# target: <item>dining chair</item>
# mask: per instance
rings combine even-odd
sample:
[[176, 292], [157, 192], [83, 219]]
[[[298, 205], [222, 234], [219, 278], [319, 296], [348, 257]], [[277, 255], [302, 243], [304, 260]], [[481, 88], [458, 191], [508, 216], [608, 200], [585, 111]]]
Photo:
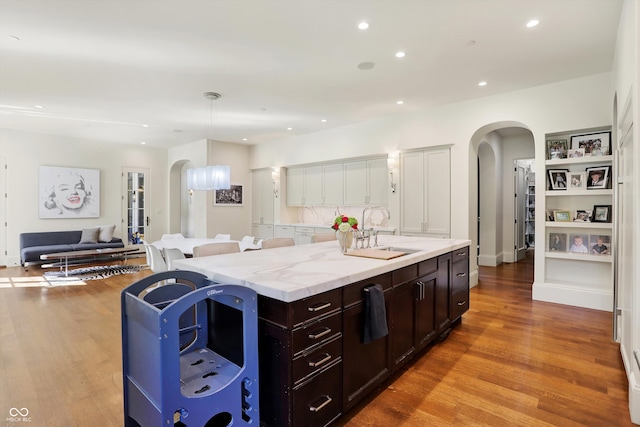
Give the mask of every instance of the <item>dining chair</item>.
[[312, 235], [311, 239], [312, 243], [316, 243], [328, 241], [333, 241], [337, 240], [336, 233], [318, 233], [320, 234], [316, 234]]
[[167, 264], [159, 249], [156, 246], [148, 244], [144, 244], [147, 257], [147, 263], [150, 267], [151, 270], [155, 273], [163, 272], [168, 270]]
[[185, 259], [186, 257], [183, 252], [179, 249], [175, 248], [164, 248], [163, 253], [164, 251], [164, 257], [167, 267], [169, 271], [177, 269], [173, 265], [173, 261], [180, 259]]
[[240, 252], [240, 247], [238, 242], [225, 242], [223, 243], [212, 243], [196, 246], [193, 249], [193, 257], [199, 257], [231, 253], [235, 253]]
[[269, 238], [271, 239], [266, 239], [262, 241], [262, 249], [268, 249], [280, 247], [290, 246], [294, 246], [295, 242], [293, 238]]

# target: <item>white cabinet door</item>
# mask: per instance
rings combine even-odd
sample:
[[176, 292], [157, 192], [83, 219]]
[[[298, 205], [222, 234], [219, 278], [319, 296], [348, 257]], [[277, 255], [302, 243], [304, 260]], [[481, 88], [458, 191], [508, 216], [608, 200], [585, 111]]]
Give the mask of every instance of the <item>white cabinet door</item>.
[[291, 226], [287, 226], [279, 225], [280, 226], [275, 226], [275, 228], [274, 237], [279, 238], [294, 238], [295, 236], [295, 227]]
[[386, 158], [349, 162], [344, 163], [345, 189], [344, 205], [375, 205], [388, 206], [388, 179], [387, 162]]
[[287, 168], [287, 206], [304, 206], [304, 168]]
[[252, 223], [271, 224], [274, 222], [274, 204], [273, 185], [270, 169], [252, 171], [252, 204], [251, 208], [252, 212]]
[[425, 173], [423, 176], [424, 180], [425, 196], [424, 201], [425, 205], [424, 210], [425, 214], [424, 219], [425, 224], [424, 229], [426, 233], [440, 237], [444, 236], [448, 237], [450, 233], [450, 201], [451, 197], [450, 180], [450, 166], [449, 149], [424, 151], [424, 167]]
[[389, 187], [390, 189], [388, 178], [389, 176], [387, 162], [386, 158], [367, 160], [368, 203], [368, 204], [376, 206], [388, 206], [389, 200]]
[[323, 166], [304, 167], [304, 205], [309, 206], [315, 206], [323, 204]]
[[401, 153], [401, 180], [400, 184], [401, 200], [401, 234], [420, 234], [435, 237], [450, 237], [450, 202], [451, 198], [450, 179], [450, 149], [440, 149]]
[[400, 158], [401, 182], [400, 181], [401, 201], [401, 219], [400, 224], [401, 234], [419, 233], [423, 233], [424, 213], [425, 200], [424, 191], [424, 159], [423, 152], [415, 152], [401, 153]]
[[367, 162], [365, 161], [344, 162], [344, 178], [345, 182], [344, 205], [363, 205], [367, 203]]
[[270, 224], [252, 224], [252, 235], [259, 239], [266, 239], [274, 237], [274, 226]]
[[339, 206], [343, 204], [344, 198], [344, 184], [343, 163], [335, 164], [323, 166], [323, 191], [324, 195], [323, 200], [323, 205], [332, 206]]

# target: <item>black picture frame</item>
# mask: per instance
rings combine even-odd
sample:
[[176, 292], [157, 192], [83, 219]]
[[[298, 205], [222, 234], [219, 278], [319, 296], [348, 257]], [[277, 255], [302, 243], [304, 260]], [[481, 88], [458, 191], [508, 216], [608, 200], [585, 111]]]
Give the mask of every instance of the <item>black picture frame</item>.
[[584, 155], [588, 157], [591, 156], [602, 156], [611, 154], [611, 132], [599, 132], [595, 133], [576, 135], [571, 136], [571, 148], [574, 149], [584, 148]]
[[567, 252], [567, 234], [563, 233], [551, 232], [548, 239], [548, 252]]
[[568, 169], [551, 169], [547, 170], [549, 182], [549, 190], [567, 190], [568, 184], [567, 177]]
[[586, 186], [587, 190], [602, 189], [609, 189], [609, 176], [610, 166], [598, 166], [596, 167], [592, 167], [586, 168], [587, 179]]
[[244, 197], [242, 185], [231, 185], [230, 189], [220, 190], [215, 190], [214, 197], [214, 206], [243, 206], [243, 197]]
[[612, 205], [594, 205], [591, 222], [611, 223], [612, 213]]

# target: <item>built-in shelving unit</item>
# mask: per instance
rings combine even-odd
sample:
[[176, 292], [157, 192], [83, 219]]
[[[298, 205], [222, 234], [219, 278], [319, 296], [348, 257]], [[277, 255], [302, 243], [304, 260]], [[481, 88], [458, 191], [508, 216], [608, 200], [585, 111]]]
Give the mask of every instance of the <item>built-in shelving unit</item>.
[[[613, 193], [611, 182], [615, 176], [613, 169], [613, 155], [607, 155], [572, 158], [556, 158], [545, 161], [545, 181], [547, 185], [544, 194], [545, 217], [544, 228], [544, 282], [538, 280], [533, 290], [533, 299], [611, 311], [613, 296], [613, 253], [615, 249], [612, 222], [596, 222], [593, 217], [594, 206], [611, 206], [609, 210], [613, 209]], [[571, 149], [572, 140], [581, 135], [594, 135], [599, 138], [603, 134], [610, 134], [611, 129], [607, 127], [546, 134], [546, 141], [566, 141], [566, 148]], [[587, 168], [609, 168], [607, 185], [603, 188], [593, 189], [587, 185]], [[550, 181], [549, 170], [558, 171], [567, 170], [566, 183], [569, 188], [553, 189]], [[607, 248], [603, 254], [594, 253], [594, 246], [598, 241], [599, 237]], [[582, 175], [583, 181], [579, 188], [571, 188], [570, 181], [576, 175]], [[587, 221], [577, 221], [577, 211], [591, 212], [592, 217]], [[580, 240], [586, 248], [584, 253], [576, 253], [571, 244]], [[564, 220], [560, 221], [562, 214], [567, 215]], [[550, 220], [550, 215], [555, 215], [555, 220]], [[609, 218], [616, 218], [610, 213]], [[608, 146], [613, 143], [609, 139]]]
[[525, 203], [526, 207], [525, 212], [526, 212], [525, 225], [525, 240], [527, 248], [535, 248], [535, 176], [535, 172], [528, 170], [526, 177], [526, 194]]

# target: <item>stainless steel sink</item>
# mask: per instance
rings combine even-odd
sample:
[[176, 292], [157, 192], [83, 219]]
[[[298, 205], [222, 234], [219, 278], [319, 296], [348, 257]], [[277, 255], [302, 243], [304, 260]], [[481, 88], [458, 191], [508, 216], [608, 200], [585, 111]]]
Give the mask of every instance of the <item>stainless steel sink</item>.
[[374, 247], [371, 249], [386, 251], [392, 251], [403, 252], [407, 254], [421, 252], [421, 250], [419, 249], [408, 248], [396, 247]]

